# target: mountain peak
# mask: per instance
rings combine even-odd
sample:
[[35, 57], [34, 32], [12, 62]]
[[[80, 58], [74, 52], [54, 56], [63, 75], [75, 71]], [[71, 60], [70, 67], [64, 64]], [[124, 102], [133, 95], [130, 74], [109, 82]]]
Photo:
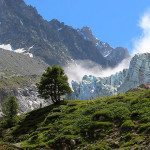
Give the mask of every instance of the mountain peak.
[[79, 30], [86, 40], [92, 41], [92, 42], [96, 43], [97, 41], [97, 40], [94, 36], [90, 27], [86, 26], [84, 27], [80, 30]]
[[83, 26], [85, 27], [82, 27], [81, 31], [91, 34], [93, 34], [91, 28], [87, 26]]
[[54, 19], [52, 19], [49, 23], [54, 29], [59, 30], [64, 27], [64, 23], [59, 21], [60, 20]]

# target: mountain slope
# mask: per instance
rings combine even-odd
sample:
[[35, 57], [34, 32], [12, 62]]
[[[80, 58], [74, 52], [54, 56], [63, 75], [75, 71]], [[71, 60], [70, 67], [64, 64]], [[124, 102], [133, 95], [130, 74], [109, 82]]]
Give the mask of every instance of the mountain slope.
[[[13, 49], [23, 48], [29, 52], [33, 54], [34, 57], [38, 57], [45, 61], [46, 63], [51, 64], [56, 64], [65, 65], [74, 60], [89, 60], [97, 63], [104, 67], [117, 65], [118, 63], [126, 57], [126, 54], [122, 53], [122, 57], [120, 57], [120, 60], [115, 62], [111, 59], [107, 59], [102, 55], [102, 51], [99, 51], [99, 49], [94, 43], [89, 40], [85, 39], [77, 30], [71, 27], [59, 22], [58, 20], [53, 20], [49, 22], [45, 20], [40, 16], [35, 8], [28, 6], [21, 0], [0, 0], [0, 44], [10, 44]], [[113, 51], [113, 48], [110, 49]], [[105, 47], [104, 45], [105, 49], [108, 49]]]
[[65, 101], [58, 105], [53, 105], [40, 109], [31, 112], [20, 118], [22, 118], [18, 124], [14, 128], [10, 129], [4, 129], [3, 140], [12, 142], [16, 143], [25, 149], [38, 149], [36, 150], [45, 149], [62, 150], [69, 149], [73, 149], [80, 150], [84, 149], [88, 150], [103, 149], [149, 149], [150, 137], [149, 139], [150, 129], [150, 106], [150, 91], [143, 88], [139, 88], [125, 94], [110, 97], [100, 98], [95, 99], [97, 100], [83, 101]]
[[1, 105], [3, 101], [4, 101], [6, 96], [13, 95], [17, 97], [19, 105], [19, 109], [20, 113], [24, 113], [32, 110], [41, 106], [46, 106], [48, 103], [42, 99], [39, 98], [35, 84], [36, 84], [39, 78], [39, 77], [44, 71], [48, 65], [39, 59], [29, 57], [28, 55], [20, 54], [10, 51], [2, 49], [0, 49], [0, 118], [1, 116]]
[[42, 74], [44, 70], [48, 65], [39, 59], [34, 58], [30, 58], [30, 57], [25, 55], [12, 52], [7, 50], [1, 49], [0, 50], [0, 72], [1, 74], [6, 73], [10, 75], [40, 75]]

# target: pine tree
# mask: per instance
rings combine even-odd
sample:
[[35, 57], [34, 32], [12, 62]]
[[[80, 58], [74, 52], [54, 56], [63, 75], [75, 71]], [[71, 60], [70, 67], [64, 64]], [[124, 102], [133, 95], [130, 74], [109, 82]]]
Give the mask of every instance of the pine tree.
[[39, 84], [37, 84], [38, 90], [39, 93], [42, 98], [47, 99], [51, 99], [53, 103], [57, 103], [61, 101], [61, 96], [63, 96], [63, 95], [71, 93], [71, 88], [69, 87], [68, 78], [66, 74], [65, 74], [63, 69], [59, 66], [55, 66], [55, 65], [51, 67], [49, 67], [47, 68], [45, 73], [42, 76]]
[[4, 115], [5, 120], [8, 125], [11, 126], [16, 122], [16, 118], [18, 111], [18, 105], [16, 97], [12, 96], [11, 97], [7, 97], [4, 101], [3, 105], [2, 106], [2, 111]]

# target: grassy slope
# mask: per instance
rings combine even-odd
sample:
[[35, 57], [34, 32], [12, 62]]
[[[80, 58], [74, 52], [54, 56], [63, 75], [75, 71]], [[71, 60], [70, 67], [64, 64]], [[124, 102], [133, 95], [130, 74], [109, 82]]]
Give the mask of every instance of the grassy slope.
[[39, 109], [31, 112], [22, 117], [18, 125], [11, 129], [7, 130], [3, 133], [3, 141], [11, 141], [16, 143], [21, 142], [22, 147], [32, 149], [43, 147], [49, 149], [56, 149], [61, 150], [66, 148], [71, 149], [116, 149], [146, 149], [150, 142], [150, 90], [139, 89], [141, 90], [137, 90], [115, 96], [110, 97], [98, 98], [96, 100], [84, 101], [66, 101], [59, 105], [52, 105], [45, 108]]

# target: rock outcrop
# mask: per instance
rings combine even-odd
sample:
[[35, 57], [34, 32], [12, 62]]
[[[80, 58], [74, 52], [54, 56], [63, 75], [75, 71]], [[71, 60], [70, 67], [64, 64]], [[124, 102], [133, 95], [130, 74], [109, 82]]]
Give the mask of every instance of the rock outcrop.
[[149, 84], [150, 82], [150, 53], [145, 53], [143, 54], [138, 54], [134, 56], [130, 63], [129, 69], [126, 77], [123, 83], [119, 88], [118, 91], [121, 92], [125, 92], [142, 84]]
[[80, 99], [82, 100], [87, 99], [91, 99], [95, 98], [99, 96], [107, 96], [117, 94], [117, 90], [123, 82], [127, 74], [127, 70], [122, 70], [124, 71], [114, 74], [116, 75], [111, 75], [110, 77], [100, 78], [101, 77], [87, 76], [85, 75], [80, 83], [78, 83], [74, 81], [72, 81], [72, 87], [74, 91], [72, 95], [71, 96], [72, 99]]
[[72, 98], [75, 99], [89, 99], [94, 98], [100, 96], [105, 96], [112, 95], [125, 92], [142, 84], [150, 84], [150, 53], [146, 53], [144, 54], [138, 54], [133, 57], [130, 63], [129, 69], [123, 70], [123, 71], [116, 74], [112, 75], [109, 77], [101, 78], [90, 76], [84, 76], [81, 82], [79, 83], [78, 83], [74, 81], [72, 83], [72, 87], [74, 91], [73, 95], [72, 93]]
[[[21, 83], [20, 83], [17, 85], [12, 84], [12, 87], [10, 84], [9, 86], [9, 81], [7, 81], [7, 80], [12, 80], [10, 81], [11, 82], [13, 82], [12, 79], [9, 79], [5, 80], [4, 82], [6, 85], [2, 87], [0, 87], [0, 117], [2, 113], [1, 108], [2, 107], [1, 105], [5, 100], [6, 97], [12, 95], [16, 97], [18, 101], [19, 107], [19, 113], [23, 113], [28, 112], [32, 110], [40, 108], [48, 105], [51, 104], [51, 101], [47, 101], [39, 97], [36, 86], [34, 82], [32, 82], [31, 78], [27, 78], [28, 79], [21, 79], [23, 80], [27, 80], [23, 85], [23, 82], [21, 86]], [[22, 76], [21, 78], [26, 78], [24, 77]], [[19, 81], [16, 80], [16, 82], [20, 82]], [[1, 81], [2, 83], [2, 78]], [[22, 82], [24, 81], [20, 81]], [[0, 85], [1, 86], [1, 83]]]
[[17, 92], [15, 93], [19, 103], [19, 107], [20, 113], [23, 113], [28, 112], [35, 109], [41, 108], [50, 104], [52, 102], [48, 101], [47, 101], [38, 97], [39, 94], [38, 94], [36, 86], [34, 84], [32, 85], [28, 86], [30, 87], [19, 88], [15, 91]]

